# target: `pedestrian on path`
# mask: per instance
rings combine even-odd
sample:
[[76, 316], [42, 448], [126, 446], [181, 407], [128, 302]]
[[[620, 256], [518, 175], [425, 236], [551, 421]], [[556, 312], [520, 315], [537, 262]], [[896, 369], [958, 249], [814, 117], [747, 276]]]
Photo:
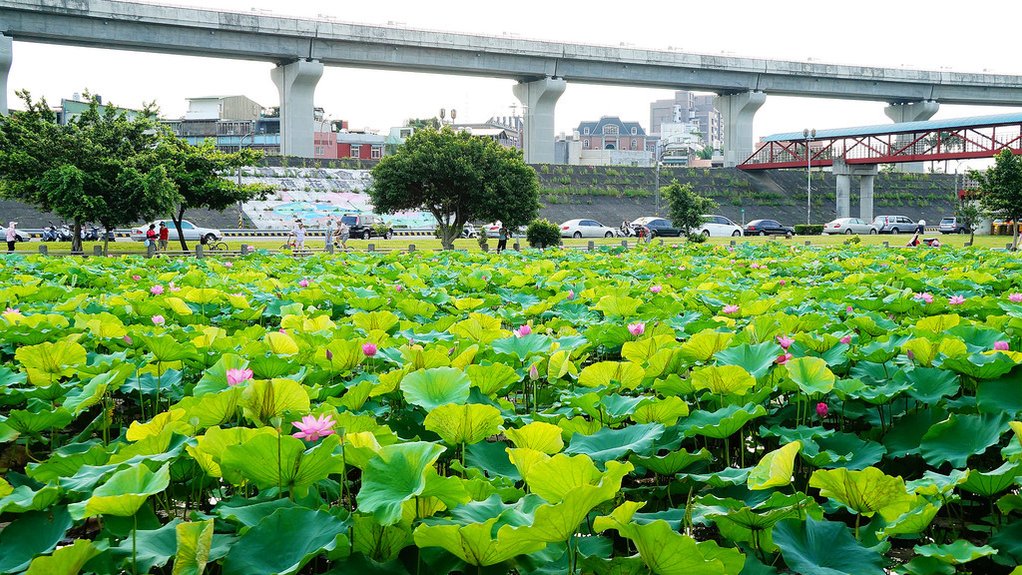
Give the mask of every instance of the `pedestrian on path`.
[[158, 250], [162, 252], [166, 251], [168, 249], [169, 237], [169, 229], [165, 222], [161, 221], [160, 224], [158, 234], [159, 243], [158, 244]]
[[335, 233], [334, 222], [332, 216], [327, 216], [325, 226], [325, 237], [324, 250], [329, 250], [330, 246], [334, 243], [334, 237]]
[[498, 254], [505, 250], [506, 250], [508, 235], [508, 229], [502, 225], [498, 232], [498, 242], [496, 252]]
[[9, 225], [6, 229], [6, 238], [8, 249], [8, 253], [13, 253], [15, 250], [15, 245], [17, 241], [17, 237], [16, 228], [17, 222], [13, 221], [9, 221]]
[[350, 236], [350, 228], [348, 224], [344, 222], [343, 217], [339, 223], [338, 234], [341, 244], [343, 250], [347, 251], [347, 247], [346, 243]]

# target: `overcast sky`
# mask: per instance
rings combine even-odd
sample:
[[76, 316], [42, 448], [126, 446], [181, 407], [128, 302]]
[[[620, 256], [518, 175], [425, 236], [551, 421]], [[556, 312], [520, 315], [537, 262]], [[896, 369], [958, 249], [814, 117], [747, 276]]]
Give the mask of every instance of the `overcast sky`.
[[[851, 64], [1021, 74], [1015, 27], [1022, 17], [1022, 1], [975, 0], [950, 9], [913, 2], [861, 0], [857, 3], [743, 0], [726, 2], [672, 1], [591, 2], [523, 0], [503, 3], [460, 0], [427, 3], [420, 0], [328, 1], [296, 0], [175, 0], [176, 4], [241, 11], [267, 10], [275, 14], [314, 17], [322, 15], [350, 22], [396, 25], [488, 35], [515, 34], [523, 37], [571, 42], [681, 49], [688, 52]], [[9, 84], [11, 103], [14, 90], [25, 88], [54, 102], [87, 88], [119, 106], [133, 107], [155, 99], [167, 117], [180, 117], [186, 108], [185, 98], [216, 94], [245, 94], [266, 107], [279, 103], [269, 72], [273, 64], [218, 59], [148, 54], [16, 42]], [[512, 81], [328, 67], [316, 90], [316, 105], [324, 107], [331, 118], [348, 120], [351, 127], [386, 130], [410, 117], [435, 117], [440, 108], [457, 108], [459, 121], [483, 121], [492, 115], [509, 115], [514, 100]], [[812, 127], [817, 129], [886, 123], [882, 103], [770, 97], [755, 117], [755, 137]], [[557, 105], [556, 130], [569, 133], [582, 121], [613, 114], [648, 127], [650, 101], [671, 97], [671, 91], [570, 84]], [[942, 106], [935, 119], [1019, 111], [1022, 101], [1017, 108], [986, 108]]]

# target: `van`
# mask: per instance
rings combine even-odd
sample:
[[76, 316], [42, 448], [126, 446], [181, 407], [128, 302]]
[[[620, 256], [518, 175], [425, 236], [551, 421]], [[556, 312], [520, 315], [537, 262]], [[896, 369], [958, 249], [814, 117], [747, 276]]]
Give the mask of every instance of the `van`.
[[897, 215], [881, 215], [875, 217], [872, 223], [879, 233], [889, 233], [893, 234], [906, 233], [911, 233], [917, 228], [917, 222], [905, 216]]

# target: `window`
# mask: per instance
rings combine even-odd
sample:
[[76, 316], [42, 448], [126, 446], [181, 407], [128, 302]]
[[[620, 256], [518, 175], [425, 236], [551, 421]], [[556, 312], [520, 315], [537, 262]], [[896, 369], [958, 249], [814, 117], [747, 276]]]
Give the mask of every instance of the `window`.
[[352, 145], [351, 147], [349, 156], [355, 158], [359, 158], [360, 156], [361, 150], [361, 146], [359, 145]]
[[583, 139], [583, 146], [585, 149], [589, 149], [590, 147], [590, 143], [589, 139], [585, 139], [584, 141]]
[[631, 135], [637, 135], [637, 129], [636, 127], [632, 127], [630, 131]]
[[315, 150], [314, 153], [316, 156], [320, 156], [324, 155], [324, 148], [321, 146], [315, 146]]
[[378, 146], [373, 146], [371, 149], [371, 158], [374, 159], [380, 159], [382, 156], [382, 147]]
[[636, 139], [632, 139], [631, 142], [630, 147], [631, 145], [631, 150], [637, 150], [637, 141]]
[[615, 135], [619, 134], [619, 130], [618, 126], [614, 125], [606, 125], [603, 129], [603, 134], [611, 134]]
[[584, 135], [590, 135], [590, 128], [588, 127], [584, 127], [583, 132]]
[[193, 229], [194, 226], [189, 222], [185, 221], [181, 221], [181, 228], [184, 229]]

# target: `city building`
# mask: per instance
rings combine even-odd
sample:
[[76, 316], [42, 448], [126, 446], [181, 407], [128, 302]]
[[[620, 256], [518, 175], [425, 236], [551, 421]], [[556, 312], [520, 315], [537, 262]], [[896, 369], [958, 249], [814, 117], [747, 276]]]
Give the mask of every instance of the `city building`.
[[[61, 99], [61, 104], [59, 108], [53, 108], [58, 124], [65, 125], [89, 109], [91, 102], [82, 100], [82, 96], [76, 92], [71, 99]], [[129, 119], [133, 119], [142, 112], [138, 110], [115, 107], [114, 110], [119, 113], [124, 112]], [[109, 106], [103, 105], [101, 95], [95, 95], [98, 106], [99, 113], [103, 115]]]
[[463, 130], [477, 136], [489, 137], [499, 144], [505, 147], [521, 149], [522, 145], [522, 137], [523, 119], [519, 116], [508, 116], [498, 117], [494, 116], [481, 123], [472, 123], [452, 124], [451, 127], [456, 130]]
[[649, 166], [653, 165], [653, 154], [657, 140], [648, 136], [643, 128], [636, 122], [624, 122], [617, 116], [604, 116], [597, 121], [581, 122], [576, 130], [570, 135], [561, 134], [554, 139], [554, 162], [573, 165], [608, 165]]
[[[710, 146], [714, 149], [721, 149], [723, 145], [723, 130], [721, 113], [715, 108], [714, 95], [700, 95], [687, 91], [676, 91], [673, 99], [653, 101], [650, 105], [650, 132], [653, 139], [662, 139], [665, 134], [698, 134], [702, 147]], [[665, 129], [665, 125], [672, 126]]]

